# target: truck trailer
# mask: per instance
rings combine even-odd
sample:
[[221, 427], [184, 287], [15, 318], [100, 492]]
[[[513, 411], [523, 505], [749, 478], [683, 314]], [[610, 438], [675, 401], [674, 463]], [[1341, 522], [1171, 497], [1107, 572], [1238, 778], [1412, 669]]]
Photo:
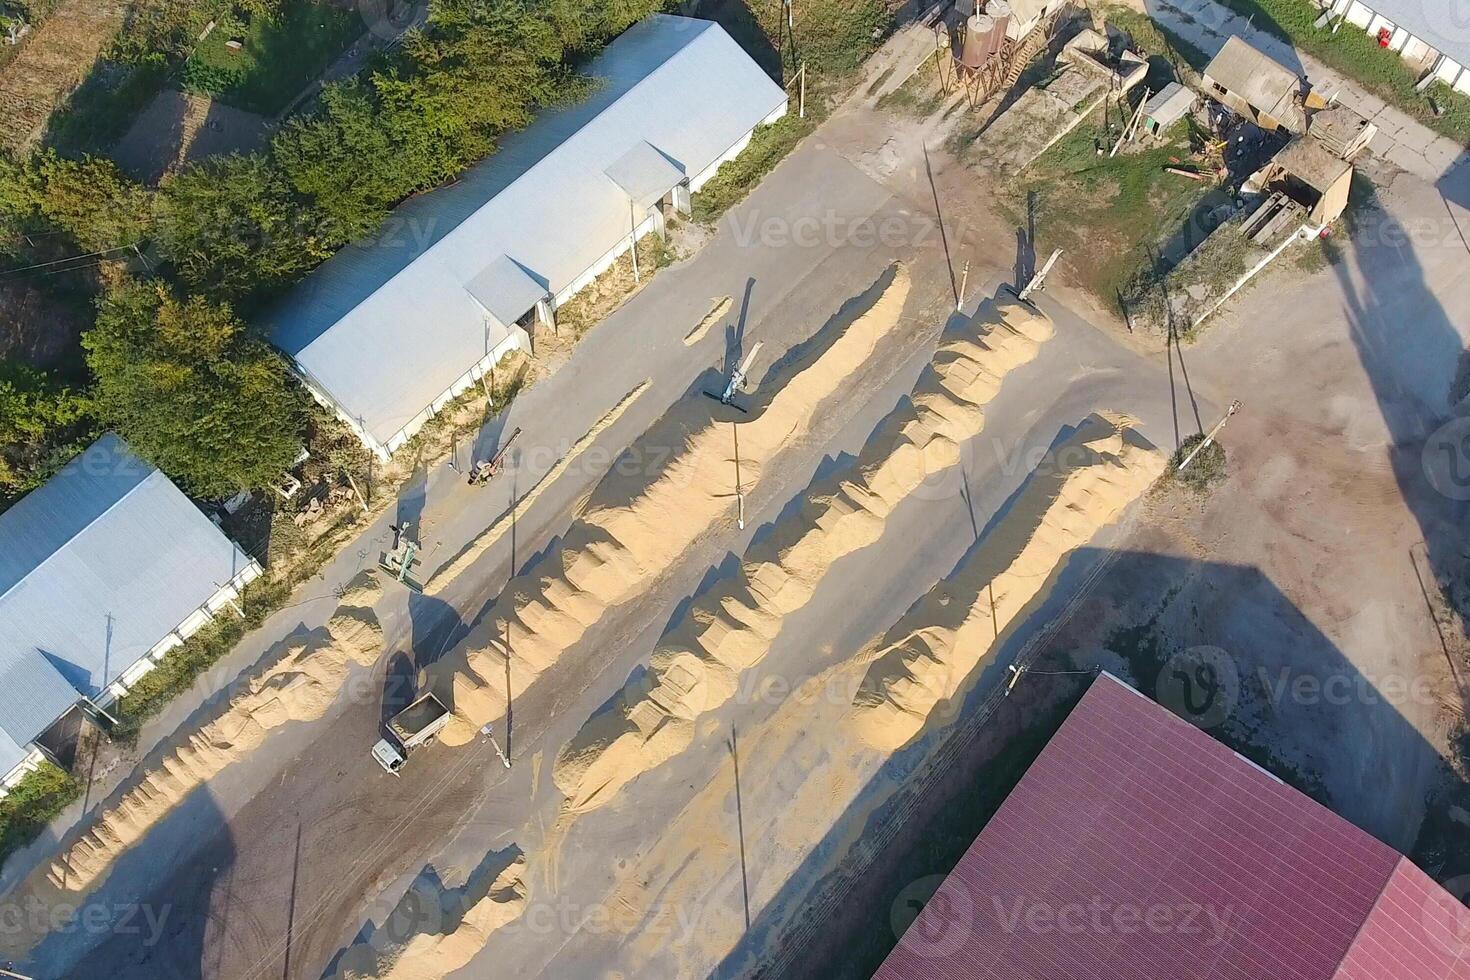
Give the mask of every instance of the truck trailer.
[[385, 726], [387, 737], [380, 739], [372, 750], [373, 757], [387, 772], [396, 775], [414, 748], [431, 742], [450, 720], [451, 712], [432, 692], [419, 697], [392, 717]]

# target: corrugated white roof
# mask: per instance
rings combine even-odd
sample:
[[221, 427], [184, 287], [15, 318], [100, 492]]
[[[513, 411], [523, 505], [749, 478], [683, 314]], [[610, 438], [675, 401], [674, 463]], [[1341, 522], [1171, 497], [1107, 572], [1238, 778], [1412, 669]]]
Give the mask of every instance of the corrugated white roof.
[[1465, 0], [1364, 0], [1364, 5], [1438, 50], [1463, 66], [1470, 66], [1470, 4]]
[[[142, 657], [251, 562], [164, 474], [138, 459], [115, 434], [107, 434], [45, 484], [0, 515], [0, 699], [3, 726], [12, 739], [23, 746], [77, 699], [75, 692], [57, 709], [63, 694], [56, 677], [87, 696], [95, 696]], [[9, 685], [12, 678], [38, 700], [23, 715], [12, 708], [21, 693]]]
[[0, 775], [7, 774], [24, 759], [29, 750], [25, 747], [78, 701], [78, 692], [65, 679], [54, 664], [38, 651], [14, 651], [0, 654], [0, 696], [4, 702], [4, 710], [0, 712]]
[[[588, 70], [602, 87], [582, 104], [544, 114], [524, 131], [506, 137], [498, 151], [452, 187], [414, 199], [396, 211], [378, 240], [345, 249], [310, 276], [269, 319], [274, 341], [383, 445], [506, 337], [516, 314], [485, 316], [498, 306], [477, 301], [467, 287], [504, 256], [554, 295], [572, 283], [630, 232], [629, 196], [606, 172], [621, 161], [633, 180], [646, 181], [657, 163], [691, 177], [701, 172], [786, 101], [785, 94], [716, 23], [690, 18], [656, 15], [639, 23], [611, 44]], [[639, 149], [645, 144], [657, 153], [657, 161]]]

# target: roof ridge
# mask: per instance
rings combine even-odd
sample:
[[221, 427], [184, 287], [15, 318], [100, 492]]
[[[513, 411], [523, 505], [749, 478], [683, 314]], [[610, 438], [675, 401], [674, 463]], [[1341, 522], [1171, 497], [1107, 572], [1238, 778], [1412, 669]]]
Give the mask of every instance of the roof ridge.
[[1331, 979], [1336, 980], [1343, 975], [1342, 971], [1348, 957], [1353, 951], [1362, 935], [1384, 901], [1390, 885], [1397, 876], [1405, 863], [1413, 865], [1406, 856], [1399, 854], [1397, 859], [1390, 868], [1388, 874], [1379, 888], [1373, 903], [1361, 920], [1339, 958]]
[[[389, 277], [379, 283], [348, 312], [354, 312], [393, 283], [443, 248], [494, 199], [512, 193], [517, 186], [553, 158], [564, 152], [566, 147], [607, 113], [688, 51], [694, 40], [720, 25], [707, 19], [657, 13], [634, 25], [606, 46], [595, 61], [604, 57], [614, 44], [642, 25], [661, 20], [679, 22], [688, 21], [702, 25], [696, 34], [636, 82], [592, 115], [567, 137], [533, 163], [488, 199], [484, 201], [442, 237], [418, 254]], [[329, 329], [321, 332], [292, 357], [294, 361], [329, 333]], [[498, 145], [494, 152], [471, 165], [479, 166], [500, 151]], [[535, 117], [527, 127], [500, 135], [510, 136], [527, 129], [537, 121]], [[557, 107], [544, 105], [538, 112], [537, 116]], [[434, 188], [429, 193], [447, 188]], [[464, 288], [466, 284], [461, 282], [459, 287]], [[507, 255], [513, 262], [515, 257]]]

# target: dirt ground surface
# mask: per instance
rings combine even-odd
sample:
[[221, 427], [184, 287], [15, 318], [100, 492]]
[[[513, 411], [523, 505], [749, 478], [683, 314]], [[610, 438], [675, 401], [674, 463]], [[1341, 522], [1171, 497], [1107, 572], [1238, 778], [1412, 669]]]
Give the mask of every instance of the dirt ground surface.
[[[86, 903], [115, 913], [100, 927], [54, 931], [26, 959], [41, 976], [318, 977], [348, 965], [343, 952], [383, 931], [448, 928], [431, 913], [404, 925], [402, 898], [416, 884], [467, 880], [495, 854], [525, 854], [523, 909], [474, 939], [485, 944], [455, 976], [780, 976], [787, 954], [830, 907], [812, 902], [834, 875], [869, 858], [905, 789], [949, 772], [951, 733], [976, 723], [1016, 658], [1107, 668], [1311, 790], [1348, 819], [1402, 850], [1412, 846], [1461, 705], [1412, 563], [1440, 575], [1463, 558], [1470, 466], [1443, 453], [1464, 452], [1449, 396], [1470, 325], [1469, 167], [1433, 185], [1378, 167], [1380, 203], [1320, 273], [1265, 278], [1183, 352], [1153, 350], [1059, 277], [1037, 303], [1056, 328], [1032, 360], [1009, 371], [984, 410], [985, 427], [959, 448], [959, 465], [892, 508], [873, 543], [833, 561], [727, 700], [701, 715], [687, 745], [586, 813], [570, 813], [551, 773], [558, 752], [646, 666], [664, 634], [822, 479], [855, 457], [914, 388], [947, 326], [957, 329], [1012, 276], [1017, 231], [996, 216], [984, 182], [946, 154], [931, 124], [875, 109], [879, 85], [832, 117], [723, 221], [706, 250], [662, 274], [586, 339], [617, 329], [693, 370], [681, 380], [658, 377], [605, 439], [636, 467], [673, 448], [640, 439], [677, 400], [702, 399], [734, 342], [764, 341], [770, 359], [843, 328], [839, 311], [900, 260], [913, 280], [900, 320], [807, 432], [768, 463], [748, 498], [744, 530], [729, 514], [649, 578], [643, 593], [600, 615], [517, 700], [499, 736], [514, 766], [504, 770], [490, 742], [423, 748], [395, 780], [367, 757], [381, 722], [407, 695], [413, 675], [464, 636], [512, 572], [531, 572], [566, 530], [597, 473], [551, 488], [542, 502], [562, 517], [528, 523], [430, 600], [388, 591], [378, 607], [388, 655], [348, 680], [348, 695], [319, 720], [282, 726], [259, 752], [192, 795], [123, 856]], [[1047, 585], [913, 742], [891, 753], [871, 747], [850, 725], [852, 698], [867, 667], [861, 656], [1013, 514], [1044, 457], [1095, 412], [1127, 412], [1143, 438], [1166, 452], [1213, 423], [1236, 397], [1245, 403], [1224, 432], [1229, 477], [1205, 496], [1172, 487], [1149, 492], [1052, 567]], [[728, 329], [685, 347], [684, 340], [721, 296], [734, 296]], [[158, 929], [118, 927], [126, 908], [163, 916]], [[598, 419], [630, 386], [609, 381]], [[598, 374], [579, 346], [566, 369]]]
[[270, 121], [260, 115], [219, 103], [205, 96], [168, 89], [156, 96], [109, 153], [125, 173], [143, 183], [156, 184], [167, 174], [187, 164], [215, 155], [252, 152], [264, 146], [275, 128]]

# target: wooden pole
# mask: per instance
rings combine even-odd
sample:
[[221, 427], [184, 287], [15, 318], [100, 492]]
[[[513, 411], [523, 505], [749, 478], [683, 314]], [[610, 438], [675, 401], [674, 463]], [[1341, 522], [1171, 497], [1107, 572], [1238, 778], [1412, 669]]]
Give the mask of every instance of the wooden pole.
[[641, 282], [638, 260], [636, 252], [637, 244], [637, 231], [636, 216], [633, 202], [630, 196], [630, 231], [632, 266], [635, 278], [635, 283]]
[[357, 498], [365, 515], [370, 513], [367, 502], [351, 473], [344, 471], [350, 487]]

